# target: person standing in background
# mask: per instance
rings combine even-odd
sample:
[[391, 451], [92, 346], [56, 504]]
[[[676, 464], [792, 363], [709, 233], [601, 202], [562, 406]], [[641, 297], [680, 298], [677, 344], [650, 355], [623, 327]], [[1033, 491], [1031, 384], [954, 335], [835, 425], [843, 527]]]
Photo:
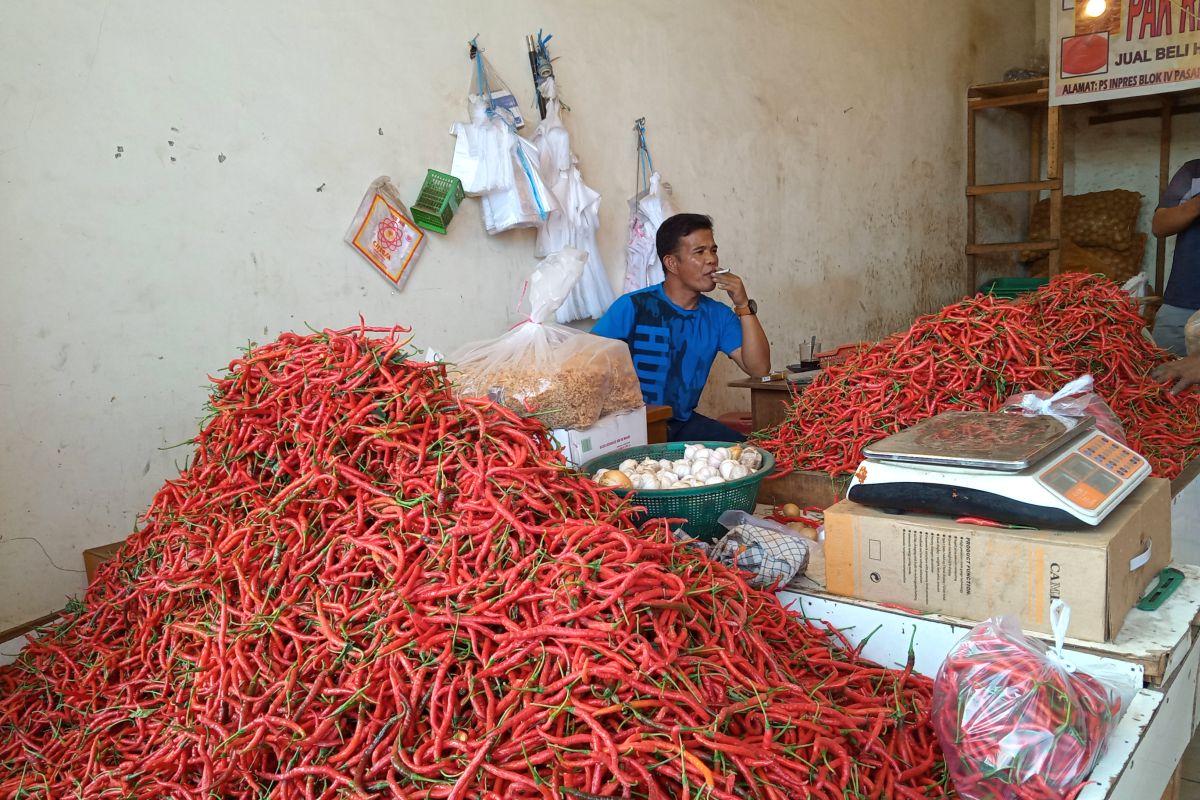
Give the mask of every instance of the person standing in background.
[[1164, 301], [1155, 318], [1153, 333], [1154, 340], [1161, 347], [1180, 357], [1187, 355], [1184, 337], [1184, 327], [1187, 321], [1200, 307], [1200, 223], [1196, 223], [1200, 216], [1200, 158], [1187, 162], [1176, 172], [1162, 196], [1152, 218], [1152, 233], [1159, 238], [1176, 235], [1175, 247], [1170, 274], [1164, 294]]

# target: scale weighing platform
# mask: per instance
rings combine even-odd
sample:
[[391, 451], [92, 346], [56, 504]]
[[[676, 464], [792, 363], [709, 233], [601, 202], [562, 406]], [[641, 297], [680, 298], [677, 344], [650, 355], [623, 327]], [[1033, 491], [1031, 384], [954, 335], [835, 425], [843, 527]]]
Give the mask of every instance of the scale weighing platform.
[[945, 412], [864, 448], [866, 459], [856, 472], [846, 496], [857, 503], [892, 510], [979, 517], [1000, 523], [1068, 530], [1097, 525], [1150, 474], [1150, 466], [1142, 456], [1096, 429], [1093, 417], [1027, 416], [1023, 413]]

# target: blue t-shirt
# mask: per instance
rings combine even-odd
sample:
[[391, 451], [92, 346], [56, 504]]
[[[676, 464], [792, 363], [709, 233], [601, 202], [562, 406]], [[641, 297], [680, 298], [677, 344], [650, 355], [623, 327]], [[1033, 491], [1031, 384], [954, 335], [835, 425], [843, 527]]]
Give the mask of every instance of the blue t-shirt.
[[[1200, 309], [1200, 220], [1191, 224], [1176, 236], [1172, 266], [1163, 299], [1166, 304], [1187, 309]], [[1200, 159], [1187, 161], [1172, 178], [1159, 203], [1160, 209], [1178, 206], [1190, 191], [1194, 180], [1200, 177]]]
[[629, 347], [645, 403], [671, 406], [674, 419], [683, 421], [690, 418], [697, 404], [718, 351], [729, 355], [741, 347], [743, 342], [740, 321], [730, 307], [701, 295], [697, 308], [690, 310], [679, 307], [667, 297], [661, 283], [618, 297], [592, 329], [593, 334], [624, 341]]

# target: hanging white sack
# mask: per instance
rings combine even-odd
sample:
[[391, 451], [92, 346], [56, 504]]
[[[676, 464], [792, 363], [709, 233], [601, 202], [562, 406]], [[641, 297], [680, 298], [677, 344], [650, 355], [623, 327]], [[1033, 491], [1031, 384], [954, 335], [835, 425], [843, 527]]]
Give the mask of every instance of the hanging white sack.
[[583, 182], [576, 157], [571, 151], [569, 134], [561, 120], [561, 109], [553, 77], [541, 83], [540, 90], [546, 101], [546, 116], [532, 138], [539, 151], [539, 169], [556, 205], [539, 228], [536, 250], [541, 256], [569, 247], [580, 249], [589, 254], [584, 274], [564, 304], [556, 311], [556, 320], [561, 323], [601, 316], [612, 302], [613, 294], [597, 245], [595, 235], [599, 221], [598, 212], [600, 195]]
[[540, 227], [558, 205], [552, 193], [547, 189], [536, 167], [539, 158], [537, 148], [522, 137], [516, 136], [516, 144], [509, 158], [510, 172], [514, 177], [509, 187], [483, 195], [481, 204], [484, 229], [490, 234], [495, 234], [515, 228], [526, 227]]
[[671, 197], [671, 186], [662, 181], [660, 174], [656, 172], [650, 176], [649, 187], [629, 200], [630, 214], [626, 256], [626, 269], [623, 291], [628, 292], [661, 283], [665, 276], [657, 253], [656, 242], [657, 231], [663, 221], [676, 213]]

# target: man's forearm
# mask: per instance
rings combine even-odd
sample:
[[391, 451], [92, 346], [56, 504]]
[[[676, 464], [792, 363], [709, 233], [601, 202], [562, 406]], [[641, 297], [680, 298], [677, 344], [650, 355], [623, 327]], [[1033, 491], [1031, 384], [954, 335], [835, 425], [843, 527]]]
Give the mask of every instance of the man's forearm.
[[1183, 231], [1200, 217], [1200, 195], [1173, 207], [1157, 208], [1152, 218], [1152, 231], [1155, 236], [1160, 238], [1177, 234]]
[[757, 315], [748, 315], [740, 318], [743, 337], [742, 353], [744, 368], [751, 377], [761, 377], [770, 373], [770, 348], [769, 343]]

